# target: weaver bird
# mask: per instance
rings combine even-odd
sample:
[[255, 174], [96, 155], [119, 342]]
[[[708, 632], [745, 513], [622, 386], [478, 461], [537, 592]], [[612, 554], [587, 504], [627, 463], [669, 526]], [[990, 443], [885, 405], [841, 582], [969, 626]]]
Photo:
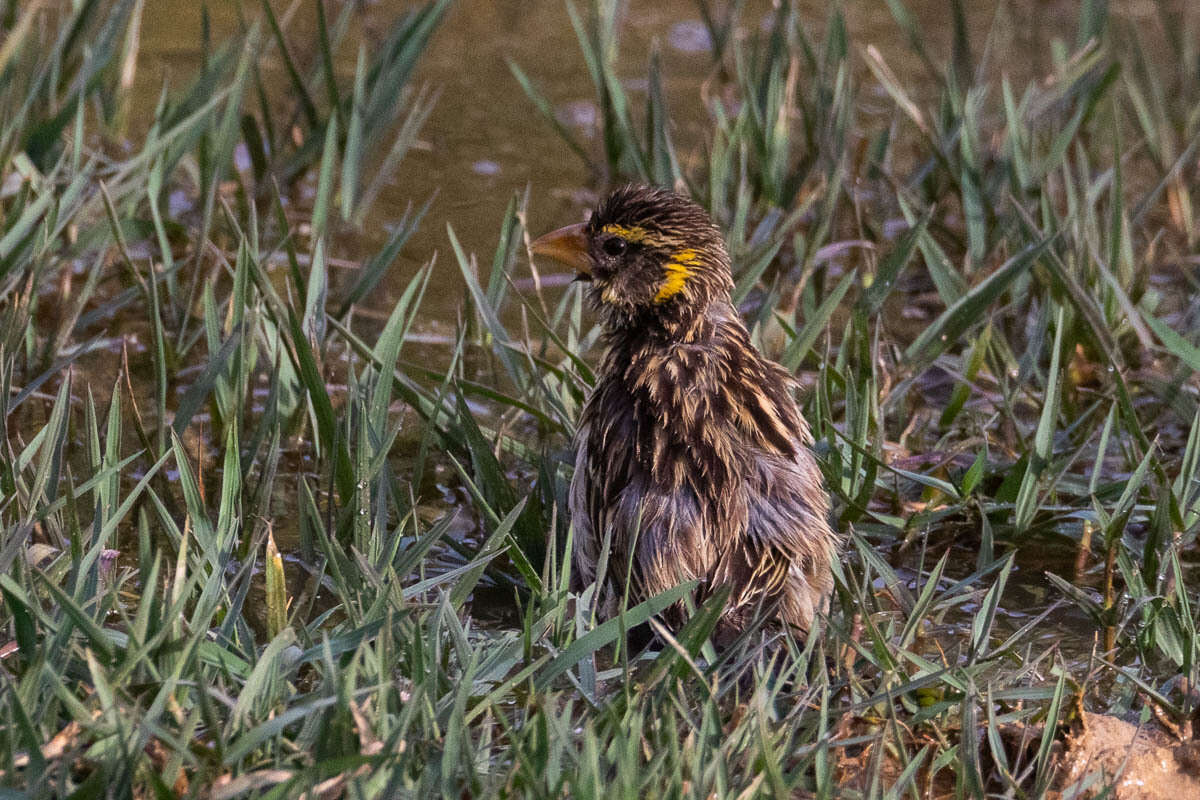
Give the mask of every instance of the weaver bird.
[[[600, 318], [607, 350], [575, 435], [576, 459], [569, 500], [574, 539], [572, 559], [577, 588], [594, 583], [604, 541], [610, 540], [609, 559], [597, 597], [600, 616], [611, 617], [626, 596], [631, 605], [686, 581], [699, 580], [694, 600], [700, 602], [724, 586], [731, 592], [715, 635], [719, 643], [739, 634], [760, 608], [796, 632], [806, 632], [833, 589], [831, 566], [839, 539], [828, 523], [829, 499], [810, 447], [812, 435], [793, 398], [794, 376], [759, 354], [732, 303], [730, 260], [720, 231], [702, 208], [674, 192], [634, 185], [615, 191], [603, 200], [587, 222], [562, 228], [533, 241], [532, 253], [565, 262], [588, 284], [586, 294]], [[682, 624], [686, 613], [682, 602], [662, 615], [671, 628]]]

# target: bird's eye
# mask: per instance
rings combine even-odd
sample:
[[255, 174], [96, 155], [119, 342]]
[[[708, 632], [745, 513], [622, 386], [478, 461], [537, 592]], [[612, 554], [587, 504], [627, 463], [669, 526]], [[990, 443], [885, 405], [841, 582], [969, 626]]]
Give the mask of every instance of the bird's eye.
[[607, 255], [615, 257], [624, 253], [627, 247], [626, 241], [619, 237], [615, 236], [606, 239], [602, 244], [602, 248]]

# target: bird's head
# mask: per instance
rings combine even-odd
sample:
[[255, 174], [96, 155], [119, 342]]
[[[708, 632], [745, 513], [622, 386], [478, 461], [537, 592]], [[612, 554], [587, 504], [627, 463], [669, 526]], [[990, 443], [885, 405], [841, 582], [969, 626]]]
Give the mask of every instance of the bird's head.
[[645, 186], [627, 186], [610, 193], [594, 211], [588, 222], [569, 226], [542, 236], [531, 244], [533, 253], [558, 260], [574, 268], [579, 279], [590, 282], [588, 295], [610, 331], [656, 326], [670, 331], [686, 325], [713, 300], [727, 299], [732, 286], [729, 259], [720, 232], [706, 212], [691, 200], [669, 191]]

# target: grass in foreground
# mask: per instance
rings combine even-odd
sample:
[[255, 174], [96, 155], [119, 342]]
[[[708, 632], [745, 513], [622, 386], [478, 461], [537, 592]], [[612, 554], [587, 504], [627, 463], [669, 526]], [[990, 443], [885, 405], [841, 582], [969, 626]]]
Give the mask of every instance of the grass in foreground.
[[[1108, 17], [1106, 3], [1082, 3], [1076, 42], [1054, 44], [1052, 73], [1020, 90], [973, 55], [993, 51], [961, 35], [944, 67], [900, 2], [889, 3], [899, 28], [928, 63], [938, 100], [922, 105], [874, 49], [854, 50], [836, 9], [817, 42], [786, 3], [763, 34], [701, 2], [728, 90], [709, 109], [713, 129], [693, 150], [676, 143], [654, 63], [643, 111], [616, 77], [620, 17], [615, 2], [571, 9], [605, 123], [600, 143], [573, 142], [600, 175], [680, 185], [725, 223], [739, 272], [738, 295], [763, 347], [812, 386], [805, 405], [850, 544], [823, 635], [759, 651], [757, 631], [721, 655], [706, 645], [715, 609], [703, 608], [657, 652], [631, 661], [622, 633], [674, 599], [669, 592], [599, 625], [566, 590], [565, 444], [591, 376], [584, 358], [594, 341], [576, 293], [517, 297], [507, 280], [523, 253], [524, 199], [514, 199], [487, 272], [451, 240], [450, 258], [468, 283], [470, 319], [446, 367], [414, 365], [404, 349], [435, 265], [415, 277], [381, 330], [366, 332], [353, 315], [422, 218], [414, 212], [350, 282], [329, 277], [330, 230], [364, 215], [376, 192], [363, 176], [385, 174], [415, 137], [429, 104], [407, 81], [445, 3], [425, 6], [395, 24], [383, 47], [361, 50], [352, 82], [341, 82], [331, 66], [349, 23], [319, 14], [312, 65], [269, 12], [237, 39], [214, 48], [191, 89], [163, 98], [131, 154], [104, 145], [129, 118], [119, 99], [138, 43], [139, 3], [87, 3], [59, 20], [36, 7], [6, 12], [0, 138], [0, 385], [6, 432], [0, 468], [0, 592], [6, 641], [0, 661], [0, 767], [6, 784], [31, 796], [290, 796], [314, 788], [328, 796], [1039, 797], [1061, 788], [1060, 735], [1079, 707], [1184, 725], [1193, 715], [1197, 646], [1193, 562], [1200, 515], [1200, 361], [1194, 197], [1199, 126], [1195, 14], [1161, 20], [1170, 71], [1142, 56], [1142, 32]], [[452, 469], [480, 520], [479, 542], [453, 539], [454, 515], [428, 520], [425, 486], [436, 466]], [[889, 102], [867, 117], [852, 67], [862, 59]], [[480, 627], [472, 598], [515, 597], [508, 623]], [[1040, 634], [1087, 626], [1095, 645], [1073, 655]], [[280, 110], [261, 64], [273, 52], [296, 108]], [[297, 213], [288, 190], [312, 170], [317, 193], [310, 212]], [[1044, 581], [1021, 580], [1061, 551], [1071, 558]], [[287, 567], [272, 534], [287, 527], [299, 536]], [[114, 345], [117, 325], [146, 344], [142, 352]], [[191, 210], [169, 214], [170, 191], [185, 191]], [[252, 157], [248, 173], [232, 167], [239, 143]]]

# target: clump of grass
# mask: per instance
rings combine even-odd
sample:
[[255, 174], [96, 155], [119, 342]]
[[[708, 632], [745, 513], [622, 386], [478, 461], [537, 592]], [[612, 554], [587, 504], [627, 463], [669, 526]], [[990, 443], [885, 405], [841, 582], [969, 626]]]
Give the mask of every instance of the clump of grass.
[[[737, 294], [761, 346], [807, 382], [806, 410], [849, 545], [824, 627], [803, 644], [755, 630], [719, 654], [709, 644], [719, 597], [647, 654], [629, 654], [624, 635], [688, 590], [682, 586], [598, 623], [569, 592], [568, 437], [592, 376], [586, 357], [596, 341], [577, 290], [518, 296], [508, 279], [523, 253], [527, 198], [513, 199], [485, 274], [452, 235], [448, 257], [466, 281], [470, 319], [445, 365], [417, 364], [405, 345], [436, 267], [421, 269], [369, 339], [352, 317], [425, 215], [414, 210], [347, 286], [327, 273], [336, 226], [360, 222], [381, 181], [363, 184], [379, 152], [381, 176], [403, 156], [428, 112], [430, 96], [409, 87], [414, 65], [447, 5], [433, 2], [397, 21], [379, 48], [359, 48], [352, 81], [332, 68], [349, 22], [315, 5], [317, 42], [299, 46], [269, 7], [234, 40], [211, 49], [193, 85], [164, 96], [131, 152], [113, 156], [106, 139], [132, 127], [119, 99], [135, 54], [141, 5], [87, 3], [58, 20], [36, 6], [7, 15], [0, 98], [0, 394], [6, 428], [0, 470], [1, 771], [27, 796], [374, 796], [1044, 796], [1057, 785], [1057, 742], [1076, 709], [1153, 714], [1181, 724], [1193, 714], [1197, 635], [1187, 563], [1200, 527], [1200, 343], [1184, 270], [1194, 246], [1195, 40], [1166, 18], [1175, 75], [1139, 56], [1138, 37], [1096, 3], [1083, 3], [1075, 43], [1053, 45], [1052, 71], [1022, 90], [994, 77], [961, 24], [949, 59], [934, 53], [900, 1], [888, 6], [932, 76], [937, 98], [920, 101], [878, 51], [854, 45], [836, 7], [819, 42], [785, 2], [763, 32], [701, 4], [714, 35], [714, 74], [727, 83], [694, 158], [673, 132], [656, 61], [642, 106], [616, 75], [621, 12], [612, 2], [570, 9], [605, 122], [599, 149], [574, 141], [604, 180], [639, 178], [689, 190], [725, 224], [738, 270]], [[449, 467], [479, 517], [479, 541], [457, 541], [454, 515], [426, 516], [421, 489], [435, 463]], [[890, 100], [882, 116], [860, 113], [859, 60]], [[1042, 632], [1091, 625], [1094, 654], [1046, 644]], [[505, 624], [478, 624], [484, 590], [514, 598]], [[282, 64], [293, 110], [278, 104], [262, 64], [267, 51]], [[317, 190], [310, 209], [284, 202], [289, 185], [311, 177]], [[138, 332], [144, 352], [113, 342], [112, 318]], [[164, 199], [174, 187], [189, 193], [192, 211], [171, 217]], [[1058, 547], [1081, 574], [1041, 569]], [[239, 144], [251, 155], [248, 172], [232, 166]]]

